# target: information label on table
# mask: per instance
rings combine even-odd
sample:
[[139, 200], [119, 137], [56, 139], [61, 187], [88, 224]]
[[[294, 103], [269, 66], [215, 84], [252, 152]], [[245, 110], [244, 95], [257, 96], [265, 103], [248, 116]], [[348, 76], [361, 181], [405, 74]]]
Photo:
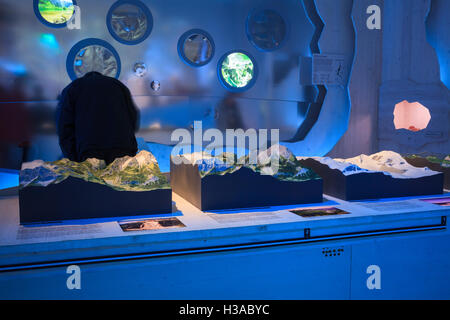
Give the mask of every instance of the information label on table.
[[241, 222], [252, 223], [252, 222], [259, 223], [266, 221], [271, 222], [274, 220], [280, 220], [284, 218], [273, 212], [252, 212], [250, 213], [224, 214], [213, 214], [211, 213], [207, 215], [214, 220], [219, 223], [237, 223]]
[[426, 210], [430, 209], [430, 205], [426, 203], [415, 200], [407, 200], [405, 201], [379, 202], [372, 202], [356, 203], [356, 205], [381, 213], [402, 212], [414, 212]]
[[[16, 240], [40, 240], [49, 241], [57, 239], [57, 240], [61, 240], [85, 237], [92, 237], [98, 235], [102, 235], [104, 236], [106, 232], [110, 231], [107, 227], [112, 223], [105, 223], [101, 224], [72, 225], [47, 226], [43, 227], [29, 227], [21, 226], [18, 228]], [[112, 224], [116, 224], [115, 222]]]

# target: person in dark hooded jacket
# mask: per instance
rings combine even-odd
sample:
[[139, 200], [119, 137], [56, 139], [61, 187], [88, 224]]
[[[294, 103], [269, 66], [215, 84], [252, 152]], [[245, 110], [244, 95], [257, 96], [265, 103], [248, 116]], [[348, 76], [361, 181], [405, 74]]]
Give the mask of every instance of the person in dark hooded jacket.
[[60, 98], [57, 115], [57, 126], [60, 146], [64, 156], [72, 161], [81, 162], [89, 158], [103, 159], [108, 165], [116, 158], [136, 155], [137, 145], [135, 134], [138, 128], [138, 112], [133, 102], [129, 89], [117, 79], [105, 76], [97, 72], [90, 72], [80, 78], [75, 80], [63, 90]]

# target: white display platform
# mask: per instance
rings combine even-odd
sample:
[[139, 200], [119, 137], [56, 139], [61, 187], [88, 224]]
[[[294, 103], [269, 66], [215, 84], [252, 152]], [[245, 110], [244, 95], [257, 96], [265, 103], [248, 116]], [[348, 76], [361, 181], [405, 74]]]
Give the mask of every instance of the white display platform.
[[[420, 199], [447, 197], [443, 195], [407, 198], [388, 199], [364, 202], [349, 202], [325, 196], [323, 203], [307, 205], [257, 208], [245, 210], [234, 210], [215, 212], [202, 212], [174, 193], [173, 199], [176, 212], [169, 215], [80, 220], [42, 225], [19, 225], [18, 196], [0, 197], [0, 267], [28, 264], [44, 263], [48, 261], [82, 259], [146, 253], [152, 253], [243, 245], [256, 246], [270, 242], [296, 240], [344, 238], [357, 234], [370, 236], [372, 232], [382, 232], [421, 227], [442, 226], [444, 217], [450, 214], [450, 208], [421, 201]], [[176, 217], [187, 227], [155, 230], [124, 232], [118, 222], [159, 218]], [[335, 207], [351, 214], [303, 218], [288, 210], [316, 207]]]

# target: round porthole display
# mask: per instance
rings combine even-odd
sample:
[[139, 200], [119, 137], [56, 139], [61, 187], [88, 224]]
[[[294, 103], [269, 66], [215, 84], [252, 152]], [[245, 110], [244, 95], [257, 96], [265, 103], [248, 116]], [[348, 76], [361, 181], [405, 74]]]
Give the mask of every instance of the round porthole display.
[[34, 0], [33, 4], [35, 13], [38, 19], [44, 24], [50, 27], [61, 28], [67, 26], [67, 22], [71, 19], [75, 12], [76, 0]]
[[285, 21], [280, 14], [273, 10], [260, 10], [250, 13], [246, 22], [246, 30], [249, 41], [258, 49], [264, 51], [272, 51], [278, 49], [284, 42], [287, 36], [288, 31], [288, 27]]
[[256, 80], [257, 74], [257, 67], [253, 58], [248, 53], [241, 51], [233, 51], [224, 55], [220, 60], [218, 66], [218, 73], [221, 83], [228, 89], [232, 91], [244, 91], [252, 87]]
[[211, 36], [205, 31], [198, 29], [194, 29], [188, 31], [181, 36], [178, 42], [178, 51], [183, 61], [192, 66], [197, 67], [203, 66], [209, 63], [214, 56], [215, 48], [214, 42]]
[[133, 45], [140, 43], [146, 39], [151, 33], [153, 26], [153, 18], [151, 12], [145, 4], [137, 0], [120, 0], [112, 5], [107, 15], [107, 26], [110, 33], [116, 40], [124, 44]]
[[70, 51], [66, 63], [67, 71], [71, 79], [74, 80], [83, 76], [88, 72], [95, 71], [100, 73], [106, 76], [118, 78], [120, 74], [121, 64], [119, 55], [113, 47], [106, 41], [99, 39], [86, 39], [77, 43]]

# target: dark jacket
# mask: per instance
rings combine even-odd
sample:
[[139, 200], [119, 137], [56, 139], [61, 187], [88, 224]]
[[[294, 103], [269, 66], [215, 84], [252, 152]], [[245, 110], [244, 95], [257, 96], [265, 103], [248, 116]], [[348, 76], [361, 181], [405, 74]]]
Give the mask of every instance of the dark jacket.
[[57, 112], [58, 132], [60, 146], [65, 157], [73, 161], [84, 161], [83, 154], [114, 150], [120, 150], [135, 154], [137, 150], [137, 144], [134, 133], [138, 128], [138, 113], [131, 96], [129, 89], [117, 79], [105, 76], [96, 72], [91, 72], [74, 81], [63, 90]]

